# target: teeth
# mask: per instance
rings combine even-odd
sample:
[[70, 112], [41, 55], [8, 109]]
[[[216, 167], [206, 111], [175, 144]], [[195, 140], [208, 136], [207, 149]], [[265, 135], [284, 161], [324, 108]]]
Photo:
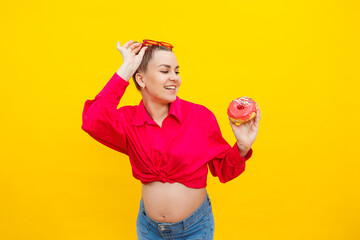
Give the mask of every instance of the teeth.
[[169, 87], [165, 87], [165, 89], [168, 89], [175, 90], [175, 87], [173, 86]]

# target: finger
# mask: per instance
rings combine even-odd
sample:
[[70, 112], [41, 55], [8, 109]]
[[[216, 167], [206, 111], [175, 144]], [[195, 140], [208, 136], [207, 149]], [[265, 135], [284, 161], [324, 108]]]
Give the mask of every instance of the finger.
[[124, 54], [124, 50], [122, 46], [121, 48], [121, 44], [118, 40], [117, 45], [117, 50], [123, 55]]
[[134, 50], [140, 46], [141, 46], [141, 43], [134, 43], [128, 48], [130, 49], [134, 51]]
[[255, 122], [257, 126], [261, 118], [261, 113], [259, 108], [258, 110], [255, 118]]
[[141, 48], [141, 49], [139, 53], [139, 56], [143, 57], [142, 56], [144, 55], [145, 51], [148, 47], [145, 47]]
[[257, 110], [256, 116], [260, 115], [258, 116], [261, 117], [260, 108], [258, 104], [256, 102]]
[[121, 52], [122, 52], [123, 48], [122, 49], [121, 44], [119, 40], [117, 43], [117, 50]]
[[259, 121], [261, 118], [261, 113], [260, 109], [258, 110], [259, 114]]
[[128, 48], [133, 41], [134, 40], [131, 40], [129, 41], [123, 45], [123, 48]]
[[141, 49], [142, 45], [141, 43], [139, 46], [135, 47], [133, 51], [136, 53]]

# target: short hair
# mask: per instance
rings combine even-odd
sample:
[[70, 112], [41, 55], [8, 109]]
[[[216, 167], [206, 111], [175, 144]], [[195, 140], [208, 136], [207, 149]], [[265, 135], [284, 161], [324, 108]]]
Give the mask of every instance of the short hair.
[[[137, 89], [141, 92], [141, 88], [138, 84], [136, 80], [135, 75], [139, 72], [146, 72], [149, 61], [153, 58], [155, 52], [158, 51], [162, 50], [165, 51], [173, 51], [169, 48], [164, 46], [148, 45], [147, 44], [147, 49], [146, 49], [141, 62], [138, 68], [135, 72], [132, 77]], [[137, 53], [138, 54], [140, 51]]]

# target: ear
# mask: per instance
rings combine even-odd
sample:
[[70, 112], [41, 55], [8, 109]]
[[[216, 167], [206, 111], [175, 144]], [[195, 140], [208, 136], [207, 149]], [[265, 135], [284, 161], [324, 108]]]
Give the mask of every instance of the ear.
[[145, 86], [144, 80], [144, 76], [140, 73], [136, 73], [135, 77], [136, 79], [136, 81], [141, 88], [144, 88]]

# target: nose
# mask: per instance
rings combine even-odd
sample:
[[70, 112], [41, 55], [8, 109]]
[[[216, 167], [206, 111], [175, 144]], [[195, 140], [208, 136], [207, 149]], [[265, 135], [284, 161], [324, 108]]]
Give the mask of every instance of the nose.
[[172, 81], [177, 81], [178, 79], [178, 75], [177, 77], [176, 73], [174, 73], [170, 75], [169, 79]]

